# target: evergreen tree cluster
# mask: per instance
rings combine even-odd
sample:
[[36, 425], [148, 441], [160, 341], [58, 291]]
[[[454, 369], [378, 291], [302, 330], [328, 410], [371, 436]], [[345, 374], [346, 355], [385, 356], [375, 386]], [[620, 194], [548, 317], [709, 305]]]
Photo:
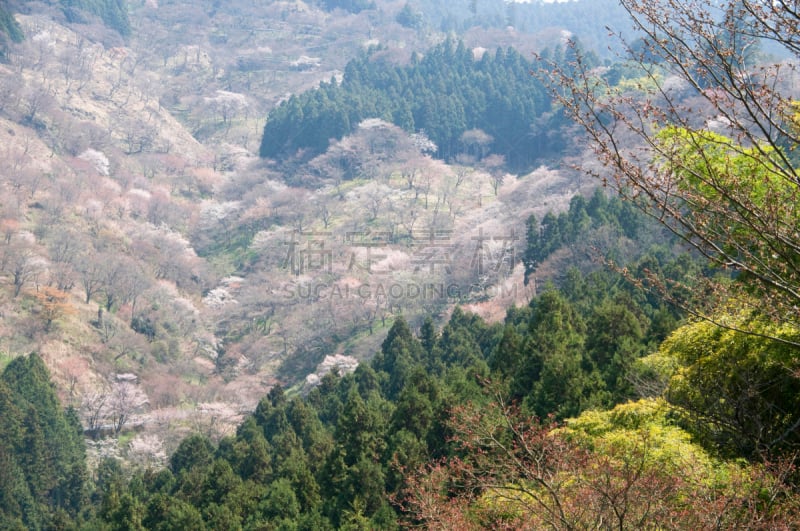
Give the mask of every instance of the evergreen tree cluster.
[[85, 18], [81, 12], [82, 11], [98, 16], [107, 26], [115, 30], [124, 37], [129, 36], [131, 32], [131, 27], [128, 14], [127, 3], [123, 0], [61, 0], [62, 9], [68, 21], [81, 23], [85, 22]]
[[0, 377], [0, 530], [59, 529], [64, 524], [73, 520], [85, 506], [85, 483], [87, 474], [83, 431], [75, 410], [62, 410], [46, 367], [39, 355], [31, 354], [26, 357], [18, 357], [11, 361]]
[[536, 65], [513, 48], [497, 49], [495, 53], [486, 52], [479, 58], [461, 42], [447, 40], [421, 57], [415, 55], [408, 66], [396, 66], [380, 60], [376, 50], [347, 64], [341, 83], [334, 79], [313, 90], [291, 97], [271, 112], [265, 126], [260, 151], [262, 157], [282, 159], [300, 153], [309, 157], [325, 152], [331, 139], [340, 139], [354, 130], [366, 118], [379, 118], [393, 123], [410, 132], [423, 131], [438, 147], [437, 156], [448, 161], [473, 148], [461, 139], [466, 130], [481, 130], [491, 137], [490, 153], [503, 155], [510, 168], [521, 169], [530, 167], [536, 159], [559, 148], [562, 140], [552, 132], [561, 124], [557, 115], [553, 114], [549, 97], [539, 81], [529, 74]]
[[610, 197], [599, 187], [588, 201], [580, 194], [572, 197], [568, 211], [556, 214], [550, 211], [539, 221], [533, 213], [526, 221], [526, 246], [523, 256], [526, 283], [539, 265], [558, 249], [573, 245], [577, 242], [584, 240], [590, 231], [602, 228], [612, 231], [619, 237], [625, 237], [631, 240], [637, 240], [644, 226], [648, 226], [645, 216], [630, 202], [622, 201], [616, 196]]

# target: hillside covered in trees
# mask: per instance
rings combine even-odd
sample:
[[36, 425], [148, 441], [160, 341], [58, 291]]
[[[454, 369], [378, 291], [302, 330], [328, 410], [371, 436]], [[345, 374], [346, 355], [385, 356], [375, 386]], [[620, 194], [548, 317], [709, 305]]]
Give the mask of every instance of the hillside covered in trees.
[[501, 0], [418, 0], [405, 3], [397, 18], [401, 24], [412, 24], [418, 27], [432, 27], [447, 33], [468, 34], [472, 32], [512, 31], [543, 35], [554, 34], [576, 36], [590, 49], [603, 58], [612, 59], [625, 50], [623, 45], [608, 38], [608, 27], [628, 37], [631, 33], [630, 25], [622, 24], [627, 15], [623, 6], [614, 0], [554, 2], [533, 1], [529, 2], [509, 2]]
[[[117, 32], [123, 37], [130, 36], [131, 29], [127, 6], [121, 0], [59, 0], [56, 4], [68, 22], [87, 23], [89, 17], [97, 17], [111, 29]], [[14, 13], [18, 11], [28, 11], [30, 2], [23, 1], [19, 2], [4, 0], [0, 5], [0, 34], [4, 34], [13, 41], [20, 41], [25, 37], [22, 29], [13, 17]]]
[[[607, 2], [528, 5], [495, 1], [86, 1], [0, 2], [4, 52], [0, 71], [0, 525], [4, 529], [738, 529], [800, 528], [800, 316], [796, 149], [800, 141], [797, 11], [788, 3], [623, 0], [592, 21], [586, 18]], [[621, 10], [636, 32], [619, 57], [599, 51], [598, 24]]]
[[[395, 124], [408, 132], [422, 131], [435, 144], [428, 149], [439, 158], [454, 160], [460, 155], [479, 160], [491, 154], [502, 156], [509, 168], [520, 170], [528, 168], [544, 157], [555, 156], [565, 143], [556, 133], [564, 124], [551, 107], [549, 95], [531, 72], [538, 66], [513, 48], [483, 51], [480, 58], [462, 42], [448, 40], [419, 57], [413, 55], [409, 66], [398, 66], [381, 59], [380, 49], [347, 64], [341, 83], [334, 79], [318, 88], [290, 98], [271, 112], [265, 127], [260, 150], [261, 157], [288, 158], [301, 151], [303, 157], [312, 157], [325, 151], [331, 141], [353, 133], [359, 123], [370, 118], [379, 118]], [[559, 49], [552, 58], [560, 63], [570, 61]]]
[[[64, 422], [53, 398], [35, 403], [47, 420], [40, 428], [33, 404], [23, 416], [16, 405], [3, 418], [3, 430], [21, 425], [20, 442], [53, 424], [67, 426], [42, 441], [74, 440], [75, 457], [65, 460], [63, 442], [50, 466], [72, 463], [71, 474], [68, 485], [45, 485], [20, 500], [42, 505], [41, 513], [20, 512], [12, 499], [4, 500], [3, 517], [36, 529], [57, 525], [87, 529], [257, 529], [265, 526], [286, 529], [392, 529], [414, 525], [482, 528], [502, 522], [513, 528], [536, 528], [555, 518], [556, 528], [596, 525], [609, 518], [625, 528], [658, 525], [699, 528], [713, 526], [773, 529], [796, 521], [798, 497], [791, 491], [791, 464], [777, 457], [795, 443], [787, 439], [773, 454], [775, 462], [759, 464], [753, 453], [764, 434], [782, 432], [795, 419], [775, 417], [771, 412], [796, 400], [793, 374], [774, 366], [765, 374], [757, 361], [727, 378], [707, 377], [730, 368], [731, 343], [779, 360], [782, 348], [767, 340], [732, 332], [720, 334], [704, 323], [684, 325], [663, 341], [681, 317], [616, 274], [601, 271], [585, 276], [573, 268], [562, 288], [550, 287], [524, 307], [510, 309], [503, 323], [490, 324], [457, 308], [441, 331], [428, 319], [415, 334], [404, 319], [398, 317], [374, 359], [347, 375], [329, 374], [306, 396], [292, 396], [275, 386], [232, 436], [213, 442], [199, 433], [185, 438], [163, 469], [125, 471], [112, 459], [102, 463], [84, 487], [81, 447], [74, 423]], [[41, 361], [35, 355], [15, 360], [3, 375], [4, 384], [20, 393], [49, 388]], [[745, 412], [719, 408], [715, 416], [727, 431], [709, 430], [711, 423], [696, 413], [756, 391], [769, 380], [775, 388]], [[699, 360], [691, 353], [700, 340], [715, 353]], [[24, 469], [11, 468], [5, 478], [22, 478], [33, 462], [23, 461]], [[657, 263], [651, 256], [640, 267]], [[8, 404], [28, 404], [11, 397]], [[749, 370], [748, 383], [738, 378]]]
[[[526, 215], [567, 204], [572, 191], [588, 192], [574, 175], [542, 168], [539, 175], [517, 179], [468, 161], [456, 167], [428, 157], [409, 133], [383, 120], [369, 120], [298, 170], [304, 179], [295, 182], [256, 158], [266, 110], [282, 95], [332, 77], [368, 40], [367, 20], [377, 15], [372, 9], [346, 17], [313, 8], [300, 13], [279, 2], [259, 7], [237, 3], [191, 9], [180, 3], [130, 5], [131, 34], [125, 37], [85, 9], [68, 20], [61, 3], [8, 3], [25, 38], [9, 42], [6, 62], [0, 64], [2, 200], [0, 204], [0, 332], [4, 361], [36, 351], [49, 367], [61, 399], [77, 411], [88, 434], [110, 434], [110, 438], [88, 444], [90, 459], [105, 451], [135, 461], [138, 447], [158, 462], [190, 431], [198, 429], [215, 438], [233, 429], [272, 385], [301, 386], [329, 356], [352, 365], [373, 355], [399, 313], [417, 326], [427, 312], [445, 313], [454, 302], [482, 303], [499, 318], [507, 302], [492, 301], [494, 284], [512, 274], [521, 287], [507, 296], [523, 298], [521, 266], [513, 246], [522, 243]], [[394, 24], [394, 12], [384, 15], [391, 31], [424, 52], [430, 36]], [[118, 418], [111, 399], [121, 387], [119, 375], [130, 378], [131, 413]], [[321, 240], [333, 266], [309, 270], [309, 248]], [[336, 180], [336, 168], [351, 160], [364, 172]], [[433, 286], [433, 301], [403, 295], [419, 286]], [[320, 63], [298, 61], [309, 46], [319, 51]], [[370, 276], [379, 255], [388, 277]], [[350, 288], [351, 297], [325, 297]], [[507, 238], [504, 248], [487, 237]], [[261, 8], [270, 16], [255, 17]]]

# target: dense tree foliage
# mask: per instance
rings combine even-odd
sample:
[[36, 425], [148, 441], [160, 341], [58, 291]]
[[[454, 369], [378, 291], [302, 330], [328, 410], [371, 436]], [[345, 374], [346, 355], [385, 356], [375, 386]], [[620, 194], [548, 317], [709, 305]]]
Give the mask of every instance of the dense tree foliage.
[[25, 357], [18, 357], [11, 361], [0, 377], [0, 527], [4, 529], [50, 529], [59, 527], [59, 523], [75, 518], [85, 507], [85, 487], [86, 475], [85, 448], [80, 423], [74, 411], [62, 409], [43, 361], [36, 353]]
[[[0, 393], [7, 423], [3, 429], [25, 443], [24, 462], [8, 461], [3, 492], [18, 493], [4, 499], [9, 527], [40, 527], [59, 515], [63, 523], [106, 529], [367, 529], [394, 529], [408, 525], [450, 525], [460, 529], [480, 528], [502, 521], [515, 528], [537, 528], [537, 522], [553, 521], [559, 529], [613, 520], [622, 528], [638, 528], [644, 521], [673, 522], [702, 527], [715, 520], [741, 526], [791, 521], [796, 502], [785, 455], [795, 447], [796, 375], [782, 364], [789, 348], [774, 350], [766, 339], [745, 340], [692, 325], [677, 330], [656, 355], [647, 357], [676, 325], [680, 315], [615, 271], [601, 270], [586, 274], [572, 267], [559, 287], [548, 286], [526, 306], [510, 309], [504, 322], [491, 324], [456, 307], [441, 330], [428, 319], [416, 331], [402, 318], [397, 318], [373, 360], [344, 377], [331, 372], [304, 397], [275, 386], [233, 435], [215, 443], [199, 433], [184, 439], [163, 470], [137, 470], [130, 477], [111, 460], [96, 469], [94, 504], [85, 503], [80, 433], [73, 423], [71, 440], [62, 432], [71, 424], [48, 412], [59, 411], [41, 360], [34, 355], [12, 361], [4, 373]], [[687, 263], [655, 250], [629, 267], [659, 269], [677, 277], [693, 272]], [[603, 203], [586, 217], [604, 218], [617, 210], [598, 196], [586, 204]], [[769, 464], [753, 465], [728, 459], [759, 457], [770, 441]], [[750, 354], [745, 364], [729, 365], [731, 357], [739, 359], [739, 349]], [[37, 496], [43, 499], [39, 513], [19, 506], [36, 503]], [[50, 448], [48, 441], [74, 441]], [[657, 397], [625, 404], [645, 394]], [[25, 401], [12, 398], [28, 388]]]
[[408, 524], [427, 528], [475, 530], [493, 528], [528, 530], [547, 529], [789, 529], [797, 525], [798, 499], [785, 479], [793, 468], [785, 462], [767, 467], [742, 467], [739, 463], [719, 461], [692, 440], [688, 433], [672, 423], [669, 408], [659, 401], [647, 400], [620, 405], [610, 411], [590, 411], [560, 427], [523, 414], [497, 394], [491, 404], [468, 403], [453, 410], [451, 444], [458, 450], [454, 456], [423, 467], [409, 479], [403, 506]]
[[548, 212], [539, 222], [533, 214], [526, 221], [526, 245], [522, 259], [525, 266], [526, 284], [535, 269], [554, 252], [563, 247], [572, 245], [586, 238], [589, 233], [599, 228], [613, 232], [616, 238], [624, 237], [635, 241], [648, 221], [631, 202], [621, 201], [617, 196], [610, 197], [599, 187], [588, 201], [580, 194], [572, 197], [568, 211], [559, 213]]
[[528, 74], [535, 65], [512, 47], [484, 53], [479, 58], [461, 42], [448, 40], [419, 57], [415, 55], [409, 66], [396, 66], [382, 60], [379, 49], [347, 64], [341, 83], [334, 80], [308, 92], [291, 97], [271, 112], [264, 129], [260, 152], [262, 157], [281, 158], [293, 156], [299, 151], [308, 157], [326, 150], [331, 139], [339, 139], [352, 132], [359, 123], [368, 118], [380, 118], [393, 123], [410, 132], [422, 131], [437, 145], [436, 156], [448, 160], [461, 153], [472, 153], [474, 148], [465, 132], [481, 129], [489, 137], [489, 152], [504, 156], [511, 168], [527, 168], [539, 157], [559, 148], [561, 140], [552, 138], [548, 133], [559, 125], [558, 117], [550, 112], [550, 101], [539, 82]]
[[[749, 458], [771, 460], [796, 450], [800, 444], [800, 403], [800, 380], [797, 376], [798, 359], [793, 347], [764, 336], [778, 335], [795, 342], [799, 331], [790, 327], [776, 327], [762, 319], [754, 319], [762, 335], [747, 334], [701, 321], [681, 328], [662, 344], [658, 352], [643, 360], [643, 364], [665, 387], [665, 397], [680, 409], [680, 417], [698, 439], [719, 450], [724, 455], [745, 456]], [[753, 320], [753, 316], [732, 309], [725, 319], [735, 325], [734, 321]]]
[[[522, 308], [511, 308], [504, 323], [490, 324], [457, 308], [438, 332], [427, 320], [416, 335], [406, 321], [398, 317], [372, 362], [343, 377], [330, 373], [305, 397], [288, 395], [279, 387], [273, 388], [235, 434], [215, 445], [200, 434], [187, 438], [173, 456], [168, 470], [135, 474], [130, 495], [106, 491], [104, 505], [117, 504], [100, 516], [116, 526], [132, 517], [144, 527], [186, 525], [248, 529], [269, 526], [289, 529], [392, 528], [409, 523], [477, 529], [504, 520], [513, 528], [534, 528], [550, 520], [558, 530], [612, 520], [625, 529], [656, 521], [703, 527], [714, 521], [747, 527], [791, 521], [796, 501], [787, 479], [791, 466], [775, 451], [772, 464], [761, 467], [725, 460], [730, 457], [752, 457], [752, 448], [731, 444], [745, 435], [771, 438], [795, 424], [792, 405], [778, 405], [795, 393], [796, 377], [785, 371], [767, 374], [771, 381], [737, 377], [721, 352], [733, 338], [698, 341], [694, 325], [679, 329], [656, 356], [643, 358], [663, 337], [665, 308], [614, 273], [604, 271], [585, 276], [573, 268], [562, 288], [551, 287]], [[735, 425], [735, 412], [755, 394], [765, 398], [752, 406], [750, 422]], [[624, 403], [666, 385], [666, 397]], [[706, 378], [721, 384], [716, 395], [701, 394]], [[563, 428], [534, 420], [548, 416], [554, 420], [575, 417]], [[794, 439], [787, 437], [783, 448], [792, 449]], [[702, 357], [702, 344], [708, 347], [710, 359]], [[755, 430], [770, 424], [769, 432]]]
[[[791, 66], [798, 56], [797, 12], [791, 5], [738, 1], [705, 4], [679, 0], [659, 2], [622, 1], [644, 38], [629, 47], [638, 74], [599, 72], [579, 60], [555, 79], [554, 93], [587, 135], [605, 170], [589, 170], [679, 237], [706, 259], [707, 267], [698, 270], [693, 288], [665, 293], [682, 283], [662, 270], [647, 268], [627, 271], [629, 278], [660, 292], [700, 320], [680, 328], [642, 366], [639, 382], [670, 403], [674, 420], [715, 456], [742, 457], [768, 465], [783, 461], [790, 471], [796, 464], [800, 421], [797, 417], [798, 377], [798, 219], [796, 206], [798, 125], [796, 75]], [[768, 42], [792, 60], [771, 63], [758, 52]], [[789, 479], [788, 486], [796, 489], [796, 479]]]
[[[800, 526], [796, 468], [800, 429], [797, 302], [796, 132], [798, 125], [796, 102], [777, 91], [785, 77], [768, 86], [751, 75], [747, 24], [755, 16], [757, 28], [796, 51], [796, 30], [782, 26], [791, 14], [744, 0], [708, 19], [717, 31], [698, 31], [689, 41], [669, 22], [679, 0], [667, 12], [633, 0], [622, 1], [656, 28], [672, 30], [667, 39], [655, 31], [640, 49], [638, 70], [624, 65], [598, 71], [563, 49], [545, 55], [564, 68], [565, 79], [583, 71], [594, 90], [579, 111], [599, 127], [600, 150], [623, 172], [619, 188], [631, 201], [610, 200], [603, 192], [573, 199], [567, 212], [529, 218], [525, 263], [528, 278], [567, 248], [606, 238], [616, 271], [563, 268], [557, 285], [538, 286], [528, 305], [510, 308], [503, 323], [490, 323], [456, 307], [443, 327], [396, 318], [378, 352], [349, 375], [329, 374], [304, 395], [274, 386], [232, 435], [217, 441], [199, 433], [184, 438], [164, 469], [126, 470], [110, 459], [93, 470], [95, 491], [89, 497], [80, 427], [73, 412], [62, 412], [42, 360], [34, 354], [12, 360], [0, 378], [0, 527], [12, 529], [392, 529], [411, 526], [459, 529], [508, 528], [695, 528], [791, 529]], [[319, 153], [366, 117], [383, 118], [434, 139], [441, 157], [504, 155], [512, 167], [525, 167], [558, 145], [545, 130], [561, 121], [529, 70], [536, 66], [508, 48], [476, 58], [465, 46], [449, 41], [403, 68], [382, 63], [380, 50], [350, 64], [344, 78], [286, 101], [267, 122], [261, 154], [278, 158]], [[693, 259], [639, 238], [644, 227], [633, 207], [645, 206], [719, 268], [701, 268]], [[694, 289], [697, 299], [725, 300], [705, 320], [678, 325], [683, 315], [657, 295], [679, 302], [703, 275], [719, 293]], [[693, 118], [671, 124], [665, 117], [682, 116], [684, 99], [676, 99], [659, 109], [642, 87], [655, 87], [659, 97], [679, 97], [722, 113], [721, 133]], [[610, 116], [628, 118], [628, 125], [655, 124], [638, 159], [625, 159], [629, 146], [611, 135]], [[81, 268], [86, 305], [99, 302], [109, 313], [125, 297]], [[82, 8], [120, 25], [123, 3], [67, 3], [70, 21]], [[161, 334], [154, 303], [148, 316], [130, 311], [131, 327], [152, 342]], [[37, 285], [40, 314], [48, 330], [57, 319], [55, 292]], [[664, 63], [684, 59], [675, 66], [688, 84], [661, 85]], [[602, 104], [633, 93], [634, 111]], [[357, 13], [369, 2], [322, 2]], [[410, 7], [399, 20], [418, 27], [421, 23]], [[267, 328], [269, 318], [248, 316], [254, 330]], [[678, 21], [702, 22], [705, 18], [689, 11]], [[15, 295], [24, 296], [23, 284], [14, 280]], [[515, 6], [507, 5], [506, 18], [516, 17]]]

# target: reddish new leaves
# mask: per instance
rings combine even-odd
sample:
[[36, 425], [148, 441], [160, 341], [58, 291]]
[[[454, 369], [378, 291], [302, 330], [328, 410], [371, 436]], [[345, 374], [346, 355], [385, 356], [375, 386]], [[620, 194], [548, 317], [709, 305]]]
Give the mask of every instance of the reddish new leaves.
[[496, 395], [496, 401], [487, 407], [470, 405], [454, 409], [451, 421], [454, 456], [426, 466], [410, 475], [401, 504], [410, 525], [432, 529], [723, 529], [789, 529], [799, 524], [798, 499], [786, 480], [793, 472], [790, 460], [763, 467], [733, 467], [722, 484], [698, 477], [699, 464], [689, 459], [664, 465], [651, 458], [647, 435], [627, 448], [608, 446], [589, 449], [552, 424], [527, 417]]

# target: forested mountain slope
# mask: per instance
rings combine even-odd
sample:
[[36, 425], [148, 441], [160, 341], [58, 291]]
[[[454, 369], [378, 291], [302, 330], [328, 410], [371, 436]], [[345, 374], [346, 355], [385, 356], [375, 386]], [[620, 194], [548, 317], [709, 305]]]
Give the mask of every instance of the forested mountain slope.
[[[141, 469], [129, 477], [113, 460], [102, 463], [92, 484], [94, 504], [82, 498], [81, 512], [58, 515], [63, 525], [84, 528], [258, 528], [266, 525], [292, 529], [393, 528], [450, 523], [461, 528], [481, 528], [502, 521], [516, 529], [556, 517], [585, 526], [615, 515], [624, 528], [636, 528], [643, 522], [702, 528], [723, 521], [724, 527], [787, 526], [796, 520], [796, 496], [784, 481], [791, 468], [779, 462], [764, 468], [723, 459], [724, 455], [744, 455], [735, 441], [747, 433], [743, 425], [727, 443], [702, 437], [708, 422], [672, 408], [658, 393], [666, 367], [684, 364], [689, 371], [709, 369], [686, 358], [704, 333], [693, 324], [674, 333], [655, 357], [639, 357], [659, 343], [678, 317], [666, 307], [608, 271], [585, 276], [573, 268], [564, 289], [549, 288], [526, 307], [511, 309], [503, 323], [490, 324], [457, 308], [441, 331], [427, 319], [416, 335], [402, 318], [395, 321], [375, 358], [347, 376], [329, 374], [305, 397], [287, 395], [281, 387], [274, 387], [232, 435], [215, 443], [198, 433], [183, 440], [164, 469]], [[680, 392], [705, 388], [703, 382], [678, 378], [669, 383], [670, 396], [698, 406], [704, 398]], [[556, 409], [555, 419], [578, 415], [560, 426], [535, 420]], [[739, 392], [734, 382], [715, 380], [716, 393]], [[766, 409], [751, 410], [763, 422], [773, 418]], [[619, 487], [629, 495], [607, 501]], [[782, 387], [778, 402], [795, 393]], [[643, 395], [649, 398], [604, 408]], [[786, 372], [780, 376], [787, 384], [794, 378]], [[751, 337], [751, 347], [765, 340]], [[765, 355], [779, 354], [767, 346]], [[13, 507], [2, 507], [13, 518]]]
[[[196, 427], [217, 436], [232, 429], [275, 381], [301, 386], [307, 376], [338, 362], [348, 366], [372, 356], [398, 314], [417, 326], [430, 311], [443, 320], [456, 302], [499, 320], [509, 304], [526, 302], [536, 288], [524, 284], [521, 258], [527, 216], [565, 209], [575, 191], [590, 195], [592, 187], [575, 172], [542, 167], [518, 177], [485, 149], [486, 134], [472, 130], [471, 155], [452, 166], [432, 157], [424, 138], [381, 120], [354, 121], [350, 133], [313, 158], [298, 163], [263, 161], [256, 156], [268, 111], [282, 100], [342, 75], [351, 60], [367, 69], [366, 51], [377, 46], [387, 73], [408, 64], [414, 51], [422, 58], [458, 52], [465, 69], [472, 47], [440, 44], [445, 37], [427, 28], [407, 28], [395, 20], [404, 5], [389, 2], [348, 14], [340, 9], [297, 2], [270, 2], [265, 5], [164, 2], [132, 3], [124, 13], [119, 2], [69, 3], [6, 2], [3, 9], [14, 17], [0, 67], [2, 198], [0, 202], [2, 288], [0, 294], [3, 363], [35, 350], [50, 368], [61, 399], [78, 410], [87, 433], [120, 435], [135, 426], [147, 433], [122, 439], [120, 444], [91, 443], [90, 452], [160, 456]], [[508, 45], [527, 46], [529, 35], [505, 38], [500, 52], [487, 39], [486, 66], [503, 56], [503, 75], [521, 87], [529, 81], [527, 54]], [[132, 384], [131, 415], [117, 425], [108, 404], [123, 381]], [[314, 255], [330, 257], [324, 268], [308, 268]], [[559, 277], [557, 267], [539, 272], [538, 281]], [[438, 83], [430, 73], [414, 89]], [[310, 253], [321, 244], [325, 253]]]
[[[18, 25], [7, 23], [0, 74], [0, 242], [0, 432], [2, 526], [34, 529], [479, 528], [794, 528], [799, 510], [794, 466], [798, 437], [796, 210], [797, 80], [792, 61], [775, 62], [751, 39], [760, 34], [797, 56], [797, 30], [786, 11], [746, 0], [723, 5], [705, 21], [688, 4], [624, 1], [643, 37], [621, 58], [595, 50], [598, 29], [551, 28], [551, 13], [580, 13], [581, 3], [520, 5], [490, 2], [302, 1], [237, 2], [150, 0], [139, 2], [3, 2]], [[522, 24], [533, 11], [546, 27]], [[671, 20], [688, 22], [689, 38]]]

